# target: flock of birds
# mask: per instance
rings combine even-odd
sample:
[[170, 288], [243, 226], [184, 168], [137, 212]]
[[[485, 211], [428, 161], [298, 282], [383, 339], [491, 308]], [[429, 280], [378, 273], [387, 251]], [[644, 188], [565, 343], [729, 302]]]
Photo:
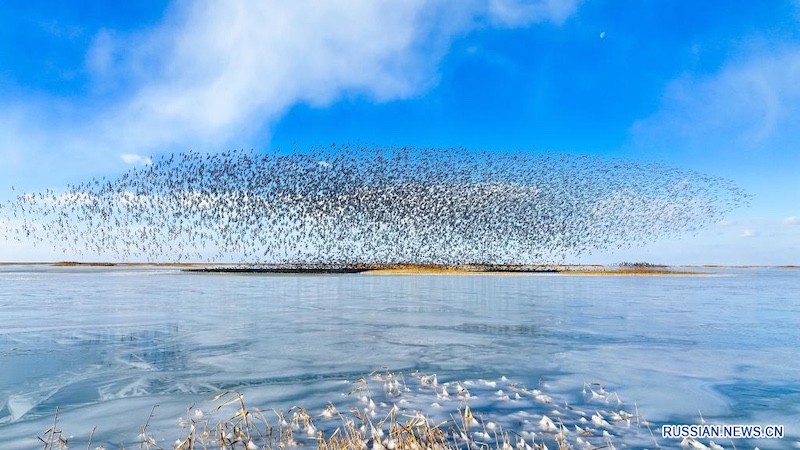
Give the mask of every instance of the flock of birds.
[[503, 264], [548, 264], [591, 252], [618, 249], [690, 233], [722, 219], [725, 213], [748, 202], [748, 195], [727, 180], [664, 165], [564, 154], [524, 152], [475, 152], [460, 148], [371, 147], [347, 145], [290, 153], [263, 153], [241, 150], [212, 153], [190, 152], [165, 156], [146, 166], [132, 169], [113, 179], [99, 178], [59, 190], [20, 194], [0, 206], [0, 233], [7, 239], [28, 241], [78, 255], [92, 254], [124, 260], [272, 263], [372, 264], [381, 263], [455, 264], [472, 263]]

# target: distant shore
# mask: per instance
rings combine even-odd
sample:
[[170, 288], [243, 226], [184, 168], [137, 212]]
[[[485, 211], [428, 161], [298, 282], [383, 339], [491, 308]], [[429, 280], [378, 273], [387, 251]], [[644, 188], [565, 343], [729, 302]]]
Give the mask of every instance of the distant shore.
[[57, 262], [0, 262], [0, 266], [21, 265], [43, 265], [55, 267], [116, 267], [120, 268], [155, 267], [177, 268], [189, 272], [218, 273], [262, 273], [285, 274], [354, 274], [359, 273], [381, 275], [456, 274], [492, 274], [555, 273], [571, 275], [703, 275], [714, 269], [798, 269], [795, 265], [773, 266], [728, 266], [720, 265], [672, 266], [656, 265], [643, 267], [629, 266], [582, 264], [542, 265], [477, 264], [446, 265], [442, 264], [257, 264], [211, 263], [130, 263], [61, 261]]
[[326, 274], [361, 273], [383, 275], [447, 274], [509, 273], [548, 273], [559, 272], [559, 269], [553, 266], [537, 265], [509, 265], [475, 264], [452, 265], [434, 264], [399, 264], [281, 264], [213, 265], [201, 267], [184, 268], [183, 270], [189, 272], [236, 273], [291, 273]]

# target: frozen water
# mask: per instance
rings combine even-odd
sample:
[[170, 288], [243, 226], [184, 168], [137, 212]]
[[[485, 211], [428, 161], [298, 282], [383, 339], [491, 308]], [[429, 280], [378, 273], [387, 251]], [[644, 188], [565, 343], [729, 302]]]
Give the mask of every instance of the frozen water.
[[[155, 406], [150, 428], [171, 443], [188, 406], [208, 400], [221, 390], [234, 389], [245, 394], [249, 405], [286, 410], [297, 404], [315, 412], [341, 400], [351, 381], [384, 367], [393, 371], [437, 373], [439, 382], [488, 379], [480, 405], [518, 415], [510, 405], [515, 393], [497, 383], [501, 376], [541, 390], [555, 402], [581, 403], [584, 382], [599, 382], [654, 423], [700, 423], [699, 412], [708, 423], [784, 424], [788, 438], [756, 443], [762, 449], [789, 447], [800, 435], [800, 368], [796, 350], [800, 345], [800, 272], [780, 269], [741, 269], [711, 272], [706, 276], [668, 277], [618, 277], [566, 275], [385, 276], [373, 275], [244, 275], [184, 273], [174, 269], [0, 266], [0, 442], [4, 449], [39, 448], [36, 438], [50, 426], [57, 406], [61, 430], [84, 441], [96, 425], [95, 442], [109, 448], [130, 447]], [[429, 403], [447, 404], [435, 395]]]

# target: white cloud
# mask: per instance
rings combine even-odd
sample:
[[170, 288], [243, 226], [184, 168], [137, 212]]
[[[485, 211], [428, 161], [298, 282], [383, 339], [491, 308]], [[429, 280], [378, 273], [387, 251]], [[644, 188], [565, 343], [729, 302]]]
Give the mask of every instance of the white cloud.
[[99, 31], [94, 39], [92, 46], [88, 50], [85, 60], [85, 65], [90, 72], [96, 75], [101, 76], [107, 73], [112, 66], [114, 57], [115, 46], [116, 47], [112, 33], [104, 29]]
[[[251, 131], [274, 122], [291, 106], [300, 102], [322, 107], [346, 95], [361, 95], [379, 101], [407, 98], [435, 83], [435, 66], [455, 33], [467, 26], [469, 18], [458, 12], [444, 21], [445, 7], [436, 3], [408, 2], [339, 2], [307, 0], [291, 2], [188, 2], [184, 20], [177, 29], [162, 29], [153, 35], [164, 44], [154, 46], [159, 62], [155, 77], [145, 79], [142, 88], [128, 101], [118, 106], [101, 126], [107, 129], [123, 120], [128, 126], [122, 130], [122, 138], [148, 148], [157, 147], [176, 140], [224, 141], [243, 131]], [[140, 50], [137, 57], [149, 59], [148, 50]]]
[[759, 235], [756, 231], [749, 229], [745, 229], [740, 232], [739, 236], [744, 238], [755, 237]]
[[119, 156], [125, 164], [152, 165], [152, 159], [149, 157], [144, 157], [140, 155], [128, 153], [124, 153]]
[[[573, 14], [577, 8], [579, 0], [489, 0], [489, 6], [490, 20], [500, 25], [513, 27], [548, 21], [560, 24]], [[600, 37], [604, 37], [604, 32]]]
[[703, 76], [686, 75], [675, 80], [667, 87], [660, 110], [652, 116], [636, 123], [633, 128], [633, 137], [641, 145], [690, 143], [693, 150], [714, 151], [725, 154], [736, 148], [744, 148], [756, 151], [769, 151], [771, 143], [788, 141], [800, 136], [795, 125], [800, 119], [800, 84], [796, 80], [800, 79], [800, 48], [783, 48], [756, 52], [731, 61], [716, 73]]
[[785, 225], [796, 225], [800, 224], [800, 217], [796, 216], [789, 216], [784, 219], [782, 223]]
[[[257, 133], [266, 132], [292, 105], [305, 104], [321, 107], [351, 96], [381, 102], [408, 98], [419, 94], [437, 83], [439, 62], [455, 39], [487, 24], [497, 26], [523, 26], [543, 21], [562, 22], [576, 9], [577, 1], [466, 0], [457, 3], [444, 0], [375, 0], [355, 2], [344, 0], [197, 1], [177, 1], [158, 27], [127, 36], [107, 29], [98, 32], [83, 62], [91, 76], [88, 97], [76, 101], [44, 93], [35, 101], [6, 100], [0, 119], [0, 160], [23, 153], [29, 158], [49, 158], [55, 148], [66, 171], [69, 159], [79, 165], [88, 160], [107, 169], [119, 154], [157, 153], [174, 149], [212, 150], [245, 144]], [[32, 111], [20, 122], [20, 111]], [[14, 148], [9, 144], [8, 135], [14, 138]], [[13, 120], [13, 129], [3, 125]], [[87, 166], [76, 167], [85, 174]]]
[[120, 117], [133, 122], [127, 130], [129, 137], [146, 145], [159, 145], [181, 136], [205, 136], [213, 141], [224, 140], [241, 131], [275, 122], [291, 106], [299, 102], [323, 107], [345, 96], [362, 96], [378, 102], [407, 98], [420, 93], [437, 82], [437, 65], [454, 39], [486, 20], [508, 26], [521, 26], [544, 21], [562, 22], [575, 10], [575, 1], [490, 1], [488, 6], [482, 1], [470, 0], [462, 2], [412, 0], [400, 2], [390, 0], [357, 2], [320, 0], [253, 2], [240, 0], [225, 2], [189, 2], [184, 21], [177, 31], [161, 30], [156, 34], [168, 44], [156, 47], [163, 63], [158, 80], [148, 84], [107, 120], [118, 124]]

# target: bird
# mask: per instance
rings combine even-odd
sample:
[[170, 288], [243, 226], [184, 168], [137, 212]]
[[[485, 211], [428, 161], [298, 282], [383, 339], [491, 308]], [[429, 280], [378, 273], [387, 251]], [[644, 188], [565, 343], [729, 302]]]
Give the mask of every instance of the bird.
[[749, 202], [749, 195], [730, 181], [658, 163], [643, 163], [582, 155], [512, 151], [473, 151], [463, 148], [370, 147], [356, 143], [290, 152], [235, 149], [214, 153], [190, 151], [152, 158], [152, 164], [126, 172], [115, 178], [103, 177], [64, 187], [18, 195], [0, 208], [0, 214], [8, 214], [0, 233], [37, 242], [48, 241], [58, 250], [116, 255], [120, 258], [167, 259], [179, 262], [190, 258], [235, 259], [242, 263], [293, 264], [386, 264], [404, 262], [423, 264], [466, 264], [478, 262], [497, 265], [557, 264], [566, 258], [605, 249], [626, 248], [698, 230], [721, 219], [728, 212]]

